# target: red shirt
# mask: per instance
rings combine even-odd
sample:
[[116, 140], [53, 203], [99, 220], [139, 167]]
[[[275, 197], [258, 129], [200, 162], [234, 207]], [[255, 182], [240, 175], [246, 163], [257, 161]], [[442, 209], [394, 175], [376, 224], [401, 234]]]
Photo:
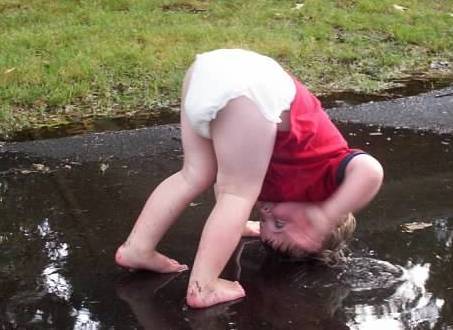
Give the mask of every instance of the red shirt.
[[313, 95], [299, 81], [295, 80], [296, 94], [290, 108], [290, 131], [278, 131], [272, 157], [263, 184], [259, 200], [274, 202], [290, 201], [311, 202], [322, 201], [329, 197], [338, 186], [337, 177], [337, 170], [341, 162], [351, 151], [346, 141], [322, 108], [320, 101]]

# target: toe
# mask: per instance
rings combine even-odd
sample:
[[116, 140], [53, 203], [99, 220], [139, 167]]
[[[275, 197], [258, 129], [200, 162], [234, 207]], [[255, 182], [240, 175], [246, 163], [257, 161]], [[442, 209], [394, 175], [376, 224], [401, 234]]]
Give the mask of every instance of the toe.
[[188, 270], [188, 266], [184, 264], [181, 264], [175, 260], [171, 259], [169, 264], [167, 268], [166, 266], [165, 272], [182, 272]]

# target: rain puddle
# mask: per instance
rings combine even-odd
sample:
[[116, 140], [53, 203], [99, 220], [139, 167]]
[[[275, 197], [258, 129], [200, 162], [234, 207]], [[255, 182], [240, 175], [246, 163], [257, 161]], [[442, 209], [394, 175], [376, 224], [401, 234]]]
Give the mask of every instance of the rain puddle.
[[[258, 241], [245, 239], [223, 273], [226, 278], [240, 279], [248, 294], [243, 300], [202, 310], [190, 310], [183, 301], [189, 274], [161, 275], [148, 272], [129, 273], [114, 266], [113, 257], [115, 249], [126, 237], [148, 194], [161, 180], [181, 165], [181, 151], [177, 139], [170, 139], [157, 150], [121, 157], [93, 156], [86, 161], [82, 150], [72, 156], [48, 157], [9, 151], [0, 155], [0, 328], [109, 329], [145, 328], [150, 329], [439, 329], [451, 329], [453, 322], [453, 279], [452, 275], [453, 213], [453, 137], [369, 126], [341, 125], [342, 130], [352, 146], [365, 148], [382, 161], [386, 170], [386, 182], [377, 199], [358, 216], [358, 231], [351, 247], [351, 260], [339, 269], [327, 269], [315, 264], [295, 264], [278, 262], [268, 257]], [[210, 191], [194, 201], [160, 244], [160, 250], [185, 263], [192, 264], [202, 225], [214, 201]]]

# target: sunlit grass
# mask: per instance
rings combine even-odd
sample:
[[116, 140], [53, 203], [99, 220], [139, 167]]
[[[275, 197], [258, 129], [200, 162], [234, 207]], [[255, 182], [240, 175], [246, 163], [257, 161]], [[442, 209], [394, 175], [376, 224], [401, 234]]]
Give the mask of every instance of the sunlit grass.
[[[316, 92], [344, 89], [367, 91], [383, 89], [391, 79], [416, 71], [428, 71], [432, 60], [450, 61], [450, 75], [453, 58], [453, 1], [407, 0], [403, 1], [373, 0], [305, 0], [301, 9], [295, 9], [295, 2], [282, 0], [229, 1], [199, 0], [113, 0], [81, 1], [5, 0], [0, 3], [0, 99], [1, 105], [0, 126], [8, 130], [7, 118], [15, 117], [16, 108], [34, 117], [37, 108], [41, 114], [67, 116], [62, 109], [69, 105], [81, 114], [110, 114], [177, 100], [181, 81], [185, 70], [197, 53], [217, 48], [238, 47], [252, 49], [275, 57]], [[395, 3], [405, 9], [396, 9]]]

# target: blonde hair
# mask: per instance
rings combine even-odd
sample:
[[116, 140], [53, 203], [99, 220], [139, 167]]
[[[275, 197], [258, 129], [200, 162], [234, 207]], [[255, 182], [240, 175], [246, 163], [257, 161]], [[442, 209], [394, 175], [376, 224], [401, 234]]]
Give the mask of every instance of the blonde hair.
[[348, 243], [351, 241], [356, 228], [356, 219], [352, 213], [349, 213], [341, 219], [338, 227], [333, 231], [331, 235], [324, 243], [322, 249], [318, 252], [310, 255], [309, 257], [314, 259], [326, 265], [334, 267], [338, 265], [346, 260], [346, 255], [348, 247]]
[[281, 257], [289, 261], [306, 261], [313, 260], [325, 265], [332, 267], [338, 266], [346, 260], [348, 245], [352, 238], [356, 228], [356, 220], [352, 213], [349, 213], [339, 220], [339, 225], [325, 241], [322, 248], [319, 252], [307, 254], [306, 251], [295, 245], [290, 246], [284, 251], [277, 249], [276, 251], [269, 242], [263, 242], [271, 251], [276, 252]]

